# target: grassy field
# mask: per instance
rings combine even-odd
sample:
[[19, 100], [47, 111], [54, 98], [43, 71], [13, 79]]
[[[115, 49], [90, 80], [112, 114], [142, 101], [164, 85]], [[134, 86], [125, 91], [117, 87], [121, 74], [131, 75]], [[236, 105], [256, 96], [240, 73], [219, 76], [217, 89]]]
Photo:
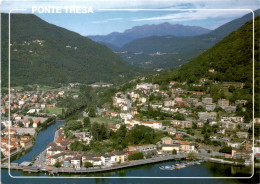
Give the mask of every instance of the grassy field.
[[48, 86], [40, 86], [38, 89], [38, 90], [45, 91], [53, 90], [55, 88]]
[[203, 135], [201, 134], [201, 130], [194, 130], [193, 133], [194, 131], [194, 136], [203, 138]]
[[62, 114], [62, 108], [60, 107], [49, 107], [45, 109], [44, 112], [46, 112], [47, 110], [48, 114], [54, 114], [59, 115], [57, 114]]
[[119, 123], [113, 120], [108, 119], [101, 117], [93, 117], [95, 118], [90, 118], [91, 123], [95, 122], [100, 123], [102, 123], [115, 124]]
[[228, 88], [222, 88], [222, 91], [223, 89], [225, 96], [228, 98], [226, 99], [230, 99], [233, 95], [232, 93], [228, 91]]
[[[47, 91], [55, 89], [53, 88], [55, 87], [47, 86], [40, 86], [37, 90], [43, 91]], [[11, 86], [11, 89], [21, 90], [25, 88], [22, 86]], [[1, 89], [8, 90], [8, 87], [4, 87]], [[32, 85], [28, 85], [30, 87], [34, 87]]]
[[[11, 86], [11, 89], [20, 90], [24, 88], [21, 86], [14, 86], [16, 87]], [[2, 87], [2, 90], [8, 90], [8, 87]]]

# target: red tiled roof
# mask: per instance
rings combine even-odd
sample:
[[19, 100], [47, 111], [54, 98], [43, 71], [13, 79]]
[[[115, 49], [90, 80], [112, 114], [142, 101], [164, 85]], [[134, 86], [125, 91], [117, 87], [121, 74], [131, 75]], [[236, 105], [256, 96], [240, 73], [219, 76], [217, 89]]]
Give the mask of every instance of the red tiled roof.
[[190, 142], [186, 141], [180, 141], [177, 143], [181, 144], [190, 145]]
[[36, 119], [34, 122], [34, 124], [38, 124], [41, 120], [40, 119]]

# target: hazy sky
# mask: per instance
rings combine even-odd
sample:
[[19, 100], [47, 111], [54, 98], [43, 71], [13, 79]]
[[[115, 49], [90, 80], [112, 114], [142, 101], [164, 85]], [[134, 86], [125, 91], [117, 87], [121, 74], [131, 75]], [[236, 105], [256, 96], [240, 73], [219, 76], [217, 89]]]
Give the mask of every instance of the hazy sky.
[[[94, 13], [84, 14], [69, 14], [63, 13], [59, 14], [55, 13], [46, 14], [48, 13], [35, 14], [48, 22], [73, 31], [77, 32], [82, 35], [90, 35], [107, 34], [113, 32], [121, 32], [134, 26], [146, 24], [157, 24], [165, 22], [168, 22], [172, 24], [195, 25], [211, 29], [214, 29], [225, 23], [251, 12], [248, 9], [255, 10], [260, 7], [260, 0], [227, 0], [223, 1], [213, 0], [154, 0], [147, 1], [141, 0], [132, 0], [128, 1], [122, 0], [116, 0], [112, 1], [108, 0], [98, 0], [92, 1], [88, 0], [80, 1], [71, 1], [67, 0], [59, 1], [45, 0], [41, 1], [33, 0], [28, 1], [22, 0], [18, 1], [8, 0], [9, 1], [3, 0], [1, 12], [8, 12], [12, 9], [22, 8], [27, 10], [13, 10], [13, 13], [32, 13], [32, 7], [48, 7], [52, 6], [57, 7], [92, 7]], [[195, 10], [187, 10], [189, 9], [197, 9]]]

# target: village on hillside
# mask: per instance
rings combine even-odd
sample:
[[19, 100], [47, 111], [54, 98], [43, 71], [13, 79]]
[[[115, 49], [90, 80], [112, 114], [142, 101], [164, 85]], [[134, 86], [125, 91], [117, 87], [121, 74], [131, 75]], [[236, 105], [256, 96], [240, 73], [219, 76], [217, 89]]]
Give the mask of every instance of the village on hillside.
[[[74, 168], [78, 169], [87, 167], [111, 167], [128, 163], [132, 161], [174, 155], [184, 156], [191, 159], [198, 158], [205, 158], [252, 165], [254, 156], [252, 151], [253, 137], [252, 131], [253, 123], [251, 119], [242, 115], [247, 111], [247, 99], [229, 99], [225, 96], [232, 95], [232, 90], [243, 88], [244, 83], [232, 82], [219, 83], [202, 78], [198, 84], [193, 84], [192, 88], [205, 90], [188, 90], [188, 85], [184, 82], [171, 81], [166, 85], [146, 83], [145, 78], [141, 78], [134, 87], [121, 91], [117, 91], [111, 98], [111, 104], [107, 103], [100, 107], [90, 110], [83, 111], [79, 118], [70, 120], [56, 131], [53, 142], [48, 145], [44, 151], [33, 160], [34, 164], [45, 168], [51, 167]], [[78, 99], [78, 94], [57, 90], [45, 91], [28, 91], [20, 92], [13, 90], [11, 97], [11, 121], [2, 121], [3, 127], [1, 145], [2, 158], [6, 158], [10, 155], [32, 147], [35, 134], [44, 122], [53, 117], [59, 117], [63, 110], [60, 106], [54, 113], [49, 112], [57, 105], [59, 100], [68, 96], [72, 99]], [[255, 158], [259, 160], [260, 144], [259, 138], [255, 136], [255, 145], [254, 150]], [[8, 110], [8, 94], [2, 100], [2, 113], [6, 114]], [[215, 85], [220, 86], [221, 91], [219, 95], [212, 94], [209, 88]], [[255, 118], [254, 124], [260, 124], [260, 118]], [[8, 141], [9, 125], [11, 139], [10, 146]], [[78, 86], [71, 83], [68, 89]], [[92, 88], [103, 87], [91, 85]]]

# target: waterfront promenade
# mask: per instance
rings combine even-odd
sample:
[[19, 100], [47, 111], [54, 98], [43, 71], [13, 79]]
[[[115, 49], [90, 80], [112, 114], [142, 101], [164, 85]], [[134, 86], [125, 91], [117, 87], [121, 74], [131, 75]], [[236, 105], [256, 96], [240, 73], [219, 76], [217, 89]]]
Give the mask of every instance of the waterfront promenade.
[[[167, 161], [176, 160], [182, 160], [186, 159], [186, 155], [168, 155], [170, 156], [157, 157], [141, 160], [131, 161], [123, 163], [120, 165], [110, 167], [106, 166], [97, 167], [85, 168], [77, 168], [79, 169], [71, 168], [67, 168], [47, 167], [28, 166], [24, 166], [21, 164], [11, 163], [10, 168], [10, 169], [17, 170], [22, 170], [26, 172], [48, 172], [49, 174], [68, 173], [86, 173], [84, 174], [91, 173], [102, 172], [116, 170], [131, 167], [139, 166], [143, 165], [150, 164]], [[1, 168], [5, 168], [8, 169], [8, 165], [6, 164], [2, 165], [1, 164]]]

